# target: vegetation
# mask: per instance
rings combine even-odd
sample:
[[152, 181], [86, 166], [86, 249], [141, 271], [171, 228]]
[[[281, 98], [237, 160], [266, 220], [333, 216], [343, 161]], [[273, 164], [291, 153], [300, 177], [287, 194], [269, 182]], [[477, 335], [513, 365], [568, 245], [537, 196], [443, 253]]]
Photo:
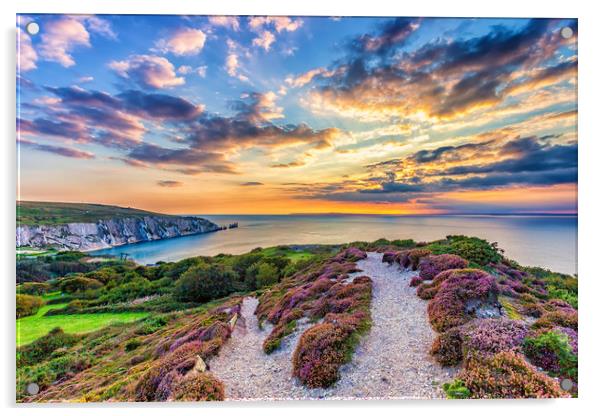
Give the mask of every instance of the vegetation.
[[16, 297], [16, 314], [17, 318], [20, 318], [36, 314], [41, 307], [44, 303], [43, 299], [36, 296], [17, 294]]
[[18, 201], [16, 206], [17, 218], [17, 225], [54, 225], [72, 223], [89, 223], [104, 219], [125, 218], [140, 217], [152, 215], [165, 215], [137, 209], [106, 205], [97, 204], [77, 203], [50, 202], [28, 201]]
[[[256, 313], [260, 325], [273, 325], [262, 346], [267, 355], [279, 349], [283, 340], [297, 330], [302, 332], [291, 359], [294, 376], [307, 387], [328, 387], [338, 380], [340, 366], [351, 361], [356, 345], [370, 327], [371, 278], [350, 276], [358, 270], [356, 262], [366, 257], [366, 250], [383, 252], [383, 261], [420, 271], [410, 284], [417, 287], [417, 295], [428, 301], [428, 319], [438, 334], [430, 353], [443, 365], [461, 365], [457, 379], [442, 386], [448, 397], [558, 397], [566, 395], [552, 377], [570, 378], [577, 386], [577, 279], [538, 268], [524, 268], [503, 257], [495, 245], [471, 237], [455, 236], [432, 243], [418, 243], [408, 240], [357, 242], [342, 246], [283, 246], [257, 249], [245, 254], [194, 258], [148, 266], [112, 259], [98, 263], [83, 253], [56, 253], [30, 258], [18, 257], [17, 318], [17, 393], [19, 401], [76, 400], [80, 401], [223, 400], [225, 386], [206, 368], [228, 338], [240, 313], [242, 297], [251, 294], [260, 298]], [[28, 396], [24, 390], [31, 381], [41, 386], [40, 394]], [[467, 258], [462, 253], [468, 247], [475, 248]], [[542, 369], [527, 363], [526, 358]]]

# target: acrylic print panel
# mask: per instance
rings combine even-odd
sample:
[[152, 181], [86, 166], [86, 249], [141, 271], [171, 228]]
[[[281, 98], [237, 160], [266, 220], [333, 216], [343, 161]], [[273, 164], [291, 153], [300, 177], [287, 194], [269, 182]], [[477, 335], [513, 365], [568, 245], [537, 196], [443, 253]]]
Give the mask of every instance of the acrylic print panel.
[[17, 20], [17, 132], [20, 182], [17, 196], [16, 393], [18, 402], [268, 400], [319, 399], [549, 398], [577, 396], [577, 287], [576, 262], [577, 204], [577, 21], [573, 19], [394, 18], [270, 16], [20, 15]]

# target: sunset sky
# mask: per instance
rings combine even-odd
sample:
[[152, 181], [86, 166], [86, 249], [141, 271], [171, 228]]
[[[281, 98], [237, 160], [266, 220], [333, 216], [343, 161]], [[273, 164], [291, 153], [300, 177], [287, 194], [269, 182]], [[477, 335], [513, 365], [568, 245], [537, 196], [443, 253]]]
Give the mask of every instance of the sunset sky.
[[[575, 213], [577, 209], [577, 22], [573, 20], [305, 17], [19, 15], [18, 21], [17, 118], [21, 200], [92, 202], [128, 206], [162, 212], [196, 214], [315, 213], [326, 212], [407, 214], [450, 213]], [[38, 35], [28, 35], [24, 27], [33, 20], [41, 26]]]

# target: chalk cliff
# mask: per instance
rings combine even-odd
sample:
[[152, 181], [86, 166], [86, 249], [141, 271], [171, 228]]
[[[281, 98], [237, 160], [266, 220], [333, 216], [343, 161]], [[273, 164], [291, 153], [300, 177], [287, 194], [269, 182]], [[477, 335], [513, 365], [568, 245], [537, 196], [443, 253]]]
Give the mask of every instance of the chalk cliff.
[[95, 222], [87, 223], [72, 223], [52, 225], [18, 225], [16, 231], [16, 243], [17, 247], [27, 246], [32, 247], [53, 247], [64, 250], [78, 250], [85, 251], [106, 248], [131, 243], [163, 239], [216, 231], [221, 228], [214, 223], [203, 218], [174, 216], [151, 215], [129, 218], [101, 219]]

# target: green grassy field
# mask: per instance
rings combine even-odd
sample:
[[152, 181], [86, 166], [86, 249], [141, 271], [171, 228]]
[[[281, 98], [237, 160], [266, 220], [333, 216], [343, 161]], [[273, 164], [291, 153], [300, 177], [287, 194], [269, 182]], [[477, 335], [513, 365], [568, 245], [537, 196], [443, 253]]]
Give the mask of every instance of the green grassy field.
[[52, 225], [78, 222], [82, 222], [86, 223], [95, 222], [101, 219], [148, 216], [149, 215], [165, 215], [137, 209], [106, 205], [96, 204], [74, 203], [43, 202], [33, 201], [18, 201], [16, 207], [18, 225]]
[[16, 320], [17, 336], [17, 346], [25, 345], [45, 335], [51, 330], [56, 327], [61, 327], [66, 333], [84, 333], [96, 331], [110, 324], [119, 322], [128, 323], [145, 317], [149, 314], [144, 312], [109, 313], [95, 314], [84, 314], [43, 316], [48, 310], [62, 308], [66, 304], [58, 304], [54, 305], [45, 305], [34, 315]]
[[291, 260], [291, 261], [296, 262], [300, 260], [305, 260], [310, 259], [315, 255], [311, 253], [306, 251], [298, 251], [290, 249], [283, 249], [279, 247], [270, 247], [262, 250], [261, 253], [266, 256], [270, 256], [281, 255], [285, 256]]

